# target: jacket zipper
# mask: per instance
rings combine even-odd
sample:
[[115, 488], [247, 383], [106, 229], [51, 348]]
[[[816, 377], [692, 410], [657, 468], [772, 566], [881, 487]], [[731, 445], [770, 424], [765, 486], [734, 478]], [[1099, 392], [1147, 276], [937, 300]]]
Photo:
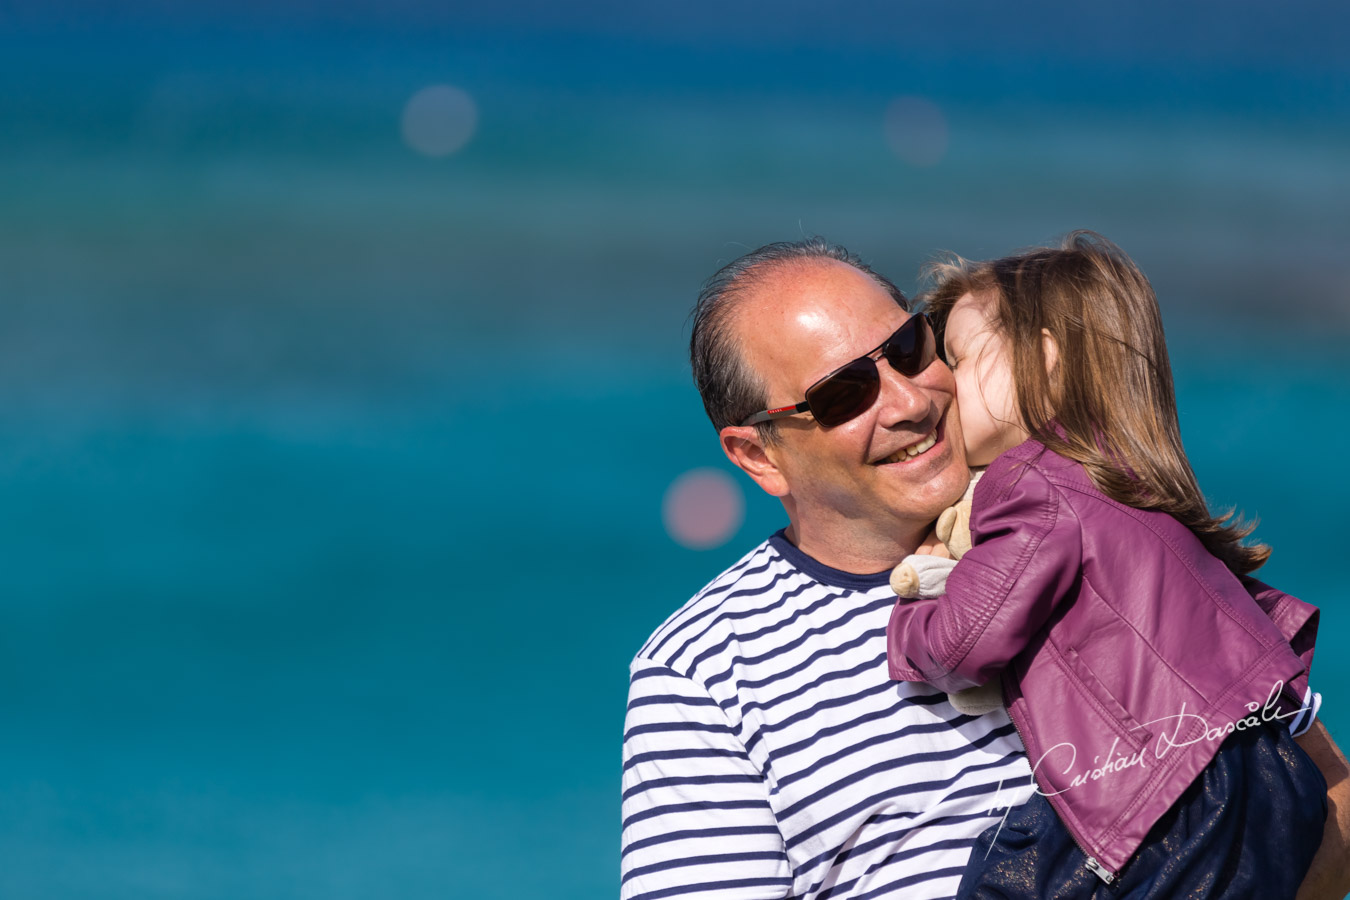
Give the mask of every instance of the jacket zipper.
[[[1085, 868], [1107, 884], [1112, 884], [1115, 879], [1115, 875], [1098, 861], [1088, 850], [1068, 826], [1061, 820], [1061, 824], [1086, 858]], [[1012, 714], [1010, 705], [1007, 709], [1009, 718], [1022, 743], [1025, 750], [1028, 746], [1016, 719]], [[1033, 770], [1033, 783], [1035, 781]], [[1059, 815], [1056, 809], [1055, 814]]]
[[1111, 884], [1115, 879], [1111, 872], [1103, 867], [1094, 857], [1088, 856], [1085, 867], [1096, 875], [1107, 884]]

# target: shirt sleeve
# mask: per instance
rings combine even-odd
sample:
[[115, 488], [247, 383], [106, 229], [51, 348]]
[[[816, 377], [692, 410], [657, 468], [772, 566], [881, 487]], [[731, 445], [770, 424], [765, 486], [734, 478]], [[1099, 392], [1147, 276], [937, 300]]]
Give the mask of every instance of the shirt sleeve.
[[788, 896], [793, 881], [784, 843], [770, 804], [764, 775], [751, 759], [722, 709], [698, 682], [664, 666], [640, 658], [633, 663], [623, 746], [621, 884], [621, 900], [653, 900], [670, 897], [724, 900], [774, 900]]
[[1001, 467], [996, 461], [977, 488], [970, 526], [973, 545], [948, 576], [945, 596], [897, 603], [888, 626], [888, 659], [892, 679], [926, 682], [949, 693], [982, 684], [996, 676], [1029, 642], [1072, 591], [1081, 569], [1082, 541], [1078, 519], [1055, 486], [1037, 468], [1017, 462]]
[[1314, 723], [1319, 715], [1323, 697], [1308, 687], [1305, 692], [1304, 698], [1301, 707], [1289, 725], [1291, 737], [1299, 737], [1308, 731]]

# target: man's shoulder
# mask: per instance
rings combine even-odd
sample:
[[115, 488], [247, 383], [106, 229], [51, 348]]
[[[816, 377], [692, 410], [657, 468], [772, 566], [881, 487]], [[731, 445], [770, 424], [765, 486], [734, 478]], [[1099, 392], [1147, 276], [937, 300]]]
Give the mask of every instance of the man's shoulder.
[[797, 570], [777, 551], [772, 537], [761, 542], [710, 581], [674, 612], [653, 632], [634, 657], [634, 666], [654, 664], [676, 668], [675, 661], [691, 639], [707, 632], [712, 625], [725, 619], [723, 613], [733, 606], [739, 613], [757, 605], [771, 603], [778, 593], [775, 589], [785, 576]]

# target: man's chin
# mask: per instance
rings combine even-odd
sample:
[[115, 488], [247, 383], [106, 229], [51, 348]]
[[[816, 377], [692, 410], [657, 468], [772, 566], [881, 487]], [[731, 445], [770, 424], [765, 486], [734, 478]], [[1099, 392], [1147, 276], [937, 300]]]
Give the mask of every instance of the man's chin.
[[943, 511], [960, 501], [967, 489], [971, 476], [970, 470], [966, 464], [963, 455], [954, 454], [947, 464], [937, 469], [922, 486], [922, 490], [914, 497], [915, 505], [922, 507], [923, 514], [935, 520]]

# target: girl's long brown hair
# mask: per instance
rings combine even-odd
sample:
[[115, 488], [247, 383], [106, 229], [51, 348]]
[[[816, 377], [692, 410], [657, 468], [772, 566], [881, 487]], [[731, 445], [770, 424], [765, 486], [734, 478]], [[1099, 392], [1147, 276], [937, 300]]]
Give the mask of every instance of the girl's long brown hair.
[[[1269, 547], [1242, 543], [1255, 527], [1236, 518], [1233, 510], [1212, 516], [1182, 446], [1171, 371], [1157, 299], [1146, 277], [1119, 247], [1092, 231], [1074, 231], [1057, 248], [1041, 247], [993, 261], [971, 262], [954, 256], [929, 264], [924, 272], [934, 285], [921, 296], [942, 346], [947, 317], [955, 303], [966, 294], [993, 298], [992, 324], [1009, 342], [1018, 409], [1030, 435], [1054, 452], [1081, 463], [1096, 486], [1106, 495], [1130, 507], [1165, 511], [1190, 528], [1207, 550], [1239, 575], [1258, 569], [1270, 555]], [[1058, 348], [1056, 365], [1048, 374], [1042, 330], [1048, 331]]]

